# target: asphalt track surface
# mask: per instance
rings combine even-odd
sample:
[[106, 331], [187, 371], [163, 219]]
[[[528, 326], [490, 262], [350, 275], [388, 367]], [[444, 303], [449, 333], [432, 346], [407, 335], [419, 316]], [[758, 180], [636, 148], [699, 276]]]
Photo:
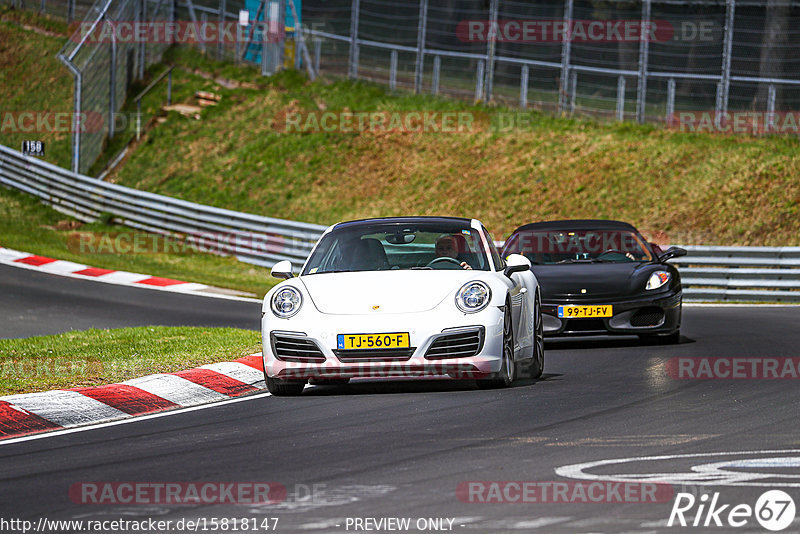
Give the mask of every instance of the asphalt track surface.
[[[800, 397], [797, 380], [676, 380], [665, 372], [665, 364], [674, 357], [697, 356], [766, 358], [800, 356], [800, 307], [684, 307], [682, 343], [671, 346], [644, 345], [634, 338], [547, 341], [545, 377], [521, 382], [506, 390], [481, 391], [469, 382], [442, 380], [406, 381], [365, 381], [343, 386], [309, 387], [299, 399], [258, 395], [202, 409], [28, 441], [0, 444], [0, 519], [69, 519], [82, 520], [147, 519], [173, 521], [170, 532], [188, 532], [175, 524], [181, 519], [206, 521], [206, 532], [272, 532], [268, 530], [210, 528], [213, 518], [278, 518], [277, 532], [390, 532], [356, 527], [355, 519], [410, 518], [411, 528], [394, 532], [434, 532], [415, 523], [422, 518], [453, 519], [449, 532], [768, 532], [751, 518], [745, 527], [670, 528], [666, 525], [675, 497], [656, 503], [588, 503], [572, 495], [567, 503], [479, 503], [459, 498], [456, 488], [468, 481], [566, 482], [556, 471], [568, 465], [610, 459], [651, 456], [671, 457], [586, 469], [595, 475], [661, 473], [672, 495], [684, 491], [718, 496], [721, 503], [754, 505], [761, 494], [781, 483], [794, 485], [782, 488], [800, 505]], [[151, 324], [221, 324], [252, 327], [259, 313], [254, 304], [206, 299], [198, 306], [195, 298], [138, 289], [107, 287], [2, 267], [2, 335], [29, 335], [73, 328]], [[75, 484], [106, 481], [150, 483], [173, 482], [278, 482], [289, 490], [285, 501], [272, 505], [134, 503], [86, 504], [68, 493]], [[699, 465], [732, 460], [744, 461], [729, 470], [760, 474], [754, 485], [735, 486], [729, 477], [715, 484], [683, 485], [675, 481]], [[672, 457], [678, 455], [732, 452], [715, 456]], [[782, 532], [798, 532], [798, 520]]]

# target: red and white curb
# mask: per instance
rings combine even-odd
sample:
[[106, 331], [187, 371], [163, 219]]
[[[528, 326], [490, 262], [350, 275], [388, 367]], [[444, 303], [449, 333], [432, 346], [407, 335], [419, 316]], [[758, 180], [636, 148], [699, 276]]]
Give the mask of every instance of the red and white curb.
[[107, 283], [175, 292], [225, 298], [252, 300], [242, 297], [243, 293], [201, 284], [124, 271], [112, 270], [99, 268], [64, 260], [60, 260], [32, 254], [11, 249], [0, 247], [0, 264], [36, 270], [41, 272], [58, 275], [99, 281]]
[[119, 420], [147, 414], [225, 400], [256, 392], [261, 392], [265, 387], [261, 354], [255, 354], [230, 362], [216, 363], [174, 373], [155, 374], [129, 380], [116, 384], [10, 395], [0, 397], [0, 439]]

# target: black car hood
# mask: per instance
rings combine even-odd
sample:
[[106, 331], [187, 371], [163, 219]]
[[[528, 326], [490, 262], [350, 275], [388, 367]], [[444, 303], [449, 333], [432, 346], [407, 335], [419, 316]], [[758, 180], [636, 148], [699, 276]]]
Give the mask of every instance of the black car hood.
[[588, 300], [606, 297], [622, 297], [639, 295], [644, 292], [648, 277], [653, 271], [664, 267], [654, 263], [625, 262], [623, 263], [575, 263], [548, 265], [533, 265], [532, 269], [541, 287], [541, 293], [543, 301], [549, 301], [567, 298]]

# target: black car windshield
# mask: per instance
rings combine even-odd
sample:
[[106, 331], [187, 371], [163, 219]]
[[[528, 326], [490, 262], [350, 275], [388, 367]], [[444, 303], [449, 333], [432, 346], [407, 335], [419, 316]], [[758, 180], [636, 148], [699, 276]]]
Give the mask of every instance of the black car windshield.
[[466, 265], [475, 270], [489, 270], [489, 263], [478, 231], [470, 227], [468, 222], [433, 221], [407, 222], [388, 221], [384, 222], [366, 222], [362, 224], [346, 224], [336, 228], [323, 237], [309, 259], [302, 274], [307, 275], [337, 272], [370, 271], [416, 269], [425, 270], [464, 269]]
[[584, 230], [550, 230], [546, 231], [524, 230], [512, 235], [503, 250], [504, 256], [513, 253], [523, 254], [534, 264], [604, 263], [609, 262], [635, 262], [651, 261], [653, 257], [648, 244], [637, 232], [613, 229], [599, 230], [586, 229]]

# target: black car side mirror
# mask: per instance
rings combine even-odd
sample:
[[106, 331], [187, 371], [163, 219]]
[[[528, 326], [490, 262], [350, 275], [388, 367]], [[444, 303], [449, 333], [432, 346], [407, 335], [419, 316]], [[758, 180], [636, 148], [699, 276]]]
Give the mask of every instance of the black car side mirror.
[[525, 256], [518, 254], [510, 254], [506, 259], [506, 266], [504, 270], [504, 275], [510, 278], [512, 273], [519, 272], [523, 272], [529, 270], [531, 267], [531, 262]]
[[687, 255], [687, 250], [676, 246], [672, 246], [659, 256], [658, 257], [659, 262], [664, 262], [670, 259]]

